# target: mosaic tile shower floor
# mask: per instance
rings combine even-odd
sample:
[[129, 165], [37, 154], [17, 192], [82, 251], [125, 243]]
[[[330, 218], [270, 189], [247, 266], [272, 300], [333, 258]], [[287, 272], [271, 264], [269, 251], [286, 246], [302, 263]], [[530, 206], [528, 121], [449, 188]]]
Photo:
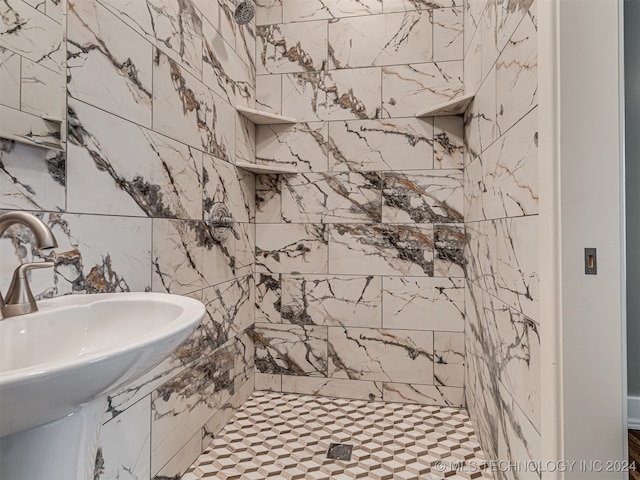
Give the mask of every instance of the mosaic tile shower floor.
[[[484, 456], [465, 410], [456, 408], [412, 405], [264, 392], [255, 392], [184, 475], [181, 480], [220, 479], [285, 479], [289, 480], [352, 479], [382, 480], [413, 479], [428, 480], [445, 479], [493, 479], [492, 474], [482, 469]], [[326, 453], [332, 443], [353, 444], [353, 453], [350, 461], [328, 459]]]

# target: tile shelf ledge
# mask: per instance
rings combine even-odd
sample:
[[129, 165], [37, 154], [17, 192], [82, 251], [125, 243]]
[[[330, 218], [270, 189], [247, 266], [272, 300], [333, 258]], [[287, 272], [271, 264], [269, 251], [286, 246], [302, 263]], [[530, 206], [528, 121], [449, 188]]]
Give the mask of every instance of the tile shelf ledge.
[[278, 115], [236, 105], [236, 110], [254, 124], [266, 125], [273, 124], [294, 124], [298, 122], [295, 118]]
[[280, 167], [276, 166], [264, 165], [255, 164], [247, 162], [237, 162], [235, 167], [245, 170], [258, 174], [298, 174], [298, 169], [294, 167]]
[[475, 96], [475, 92], [472, 92], [440, 104], [421, 111], [415, 114], [415, 118], [420, 118], [438, 116], [443, 116], [462, 115], [467, 109]]
[[[63, 146], [59, 143], [54, 143], [47, 141], [34, 140], [26, 136], [8, 133], [0, 131], [0, 138], [2, 138], [24, 144], [36, 147], [57, 151], [64, 151]], [[51, 121], [57, 121], [56, 119]]]

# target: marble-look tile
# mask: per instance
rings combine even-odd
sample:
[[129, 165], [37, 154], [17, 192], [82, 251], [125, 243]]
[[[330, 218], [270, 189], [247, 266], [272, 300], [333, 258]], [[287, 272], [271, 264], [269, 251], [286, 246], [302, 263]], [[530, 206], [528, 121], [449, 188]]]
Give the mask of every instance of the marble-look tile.
[[198, 219], [202, 218], [201, 174], [202, 168], [202, 154], [180, 143], [78, 101], [69, 101], [69, 141], [67, 194], [69, 209], [77, 212]]
[[463, 119], [458, 116], [448, 116], [444, 117], [435, 117], [433, 121], [434, 125], [434, 169], [450, 169], [463, 168], [464, 164], [465, 143], [464, 142], [464, 128]]
[[382, 3], [384, 12], [410, 11], [415, 10], [425, 10], [438, 8], [460, 6], [462, 5], [462, 0], [380, 0]]
[[464, 337], [464, 333], [438, 332], [434, 332], [434, 384], [443, 386], [460, 387], [464, 387], [464, 360], [465, 356]]
[[[15, 226], [8, 229], [0, 243], [0, 257], [9, 259], [18, 256], [19, 263], [46, 261], [54, 261], [54, 268], [37, 270], [31, 273], [30, 286], [36, 300], [74, 293], [106, 293], [149, 290], [150, 286], [150, 270], [151, 220], [143, 218], [115, 217], [110, 216], [45, 213], [39, 215], [51, 229], [58, 241], [58, 248], [51, 250], [37, 250], [33, 248], [34, 236], [25, 227]], [[0, 291], [6, 291], [15, 263], [4, 262], [0, 267]]]
[[411, 116], [420, 111], [450, 100], [464, 93], [462, 61], [412, 64], [382, 67], [382, 104], [383, 118], [394, 117]]
[[494, 256], [497, 291], [497, 296], [519, 312], [536, 321], [539, 319], [538, 234], [538, 216], [528, 216], [504, 219], [497, 222], [496, 247]]
[[283, 22], [282, 7], [282, 0], [256, 0], [256, 25], [278, 24]]
[[280, 391], [305, 395], [326, 396], [371, 401], [381, 401], [383, 393], [383, 384], [379, 382], [371, 381], [350, 380], [282, 375], [282, 390]]
[[502, 135], [522, 117], [537, 105], [538, 82], [537, 78], [537, 28], [532, 17], [526, 15], [507, 43], [496, 63], [497, 105], [497, 128]]
[[59, 123], [46, 121], [40, 116], [18, 110], [0, 104], [0, 132], [9, 132], [13, 135], [24, 138], [42, 146], [52, 146], [57, 149], [64, 148], [65, 144], [64, 137], [64, 132], [61, 133]]
[[198, 78], [202, 79], [202, 37], [203, 33], [202, 16], [190, 0], [175, 2], [168, 0], [98, 0], [118, 17], [153, 45], [161, 49], [167, 55]]
[[300, 326], [269, 324], [256, 324], [253, 333], [256, 349], [256, 355], [255, 362], [257, 371], [262, 373], [325, 377], [327, 373], [327, 327], [311, 326]]
[[262, 273], [257, 273], [255, 283], [255, 323], [281, 323], [281, 303], [282, 287], [280, 275], [273, 275]]
[[20, 109], [21, 68], [21, 57], [16, 53], [8, 49], [0, 47], [0, 83], [2, 86], [0, 93], [0, 104], [16, 109]]
[[494, 34], [495, 49], [500, 52], [504, 49], [514, 31], [519, 25], [534, 3], [534, 0], [520, 0], [516, 2], [512, 2], [503, 0], [489, 0], [483, 15], [493, 17], [491, 22], [495, 33]]
[[282, 114], [282, 75], [258, 75], [256, 78], [256, 109], [270, 113], [278, 114]]
[[433, 332], [332, 327], [328, 327], [328, 376], [332, 378], [378, 381], [393, 381], [405, 383], [433, 384], [433, 366], [434, 362], [433, 339]]
[[282, 286], [281, 313], [283, 322], [287, 322], [299, 325], [321, 325], [378, 328], [382, 327], [382, 302], [381, 288], [382, 278], [373, 276], [342, 276], [308, 275], [302, 276], [282, 275]]
[[255, 96], [255, 74], [240, 58], [234, 50], [223, 38], [210, 22], [205, 20], [203, 24], [203, 82], [224, 100], [233, 105], [240, 104], [251, 108]]
[[327, 61], [327, 21], [314, 21], [301, 23], [289, 23], [259, 26], [257, 32], [258, 43], [256, 52], [257, 68], [257, 74], [265, 74], [303, 72], [312, 72], [326, 69]]
[[151, 127], [152, 79], [152, 46], [144, 41], [131, 41], [133, 33], [129, 27], [99, 3], [74, 0], [70, 0], [68, 19], [68, 45], [67, 62], [68, 70], [67, 89], [71, 97], [116, 114], [131, 121], [146, 127]]
[[256, 175], [256, 222], [261, 223], [282, 223], [282, 207], [281, 203], [282, 183], [282, 177], [278, 175]]
[[284, 177], [282, 187], [282, 209], [283, 221], [289, 223], [368, 223], [381, 221], [382, 200], [381, 195], [381, 180], [380, 175], [374, 172], [365, 173], [354, 172], [332, 173], [301, 173], [297, 175]]
[[257, 224], [256, 229], [256, 268], [258, 272], [285, 273], [327, 273], [328, 263], [328, 249], [327, 226], [315, 224]]
[[469, 161], [482, 154], [482, 152], [498, 138], [498, 131], [496, 123], [497, 114], [496, 107], [496, 70], [492, 69], [478, 90], [474, 99], [467, 110], [464, 115], [466, 147]]
[[254, 271], [255, 265], [255, 223], [236, 223], [235, 226], [236, 230], [240, 237], [241, 238], [236, 240], [235, 251], [235, 276], [251, 275]]
[[498, 48], [498, 36], [496, 10], [498, 1], [492, 0], [487, 2], [487, 7], [482, 14], [479, 27], [476, 34], [479, 38], [481, 43], [481, 78], [484, 79], [494, 66], [497, 59], [504, 45]]
[[256, 157], [256, 140], [255, 135], [256, 131], [255, 124], [243, 115], [237, 114], [235, 117], [236, 128], [235, 149], [235, 162], [255, 163]]
[[347, 224], [335, 224], [329, 228], [329, 274], [398, 275], [433, 276], [433, 226], [421, 224], [409, 225], [374, 224], [369, 225]]
[[357, 171], [398, 170], [413, 169], [430, 169], [434, 167], [432, 162], [434, 145], [433, 124], [430, 119], [403, 118], [390, 120], [354, 120], [329, 123], [329, 170], [340, 171], [346, 170]]
[[473, 222], [486, 219], [483, 209], [483, 200], [486, 192], [485, 179], [483, 176], [483, 158], [478, 156], [473, 159], [466, 167], [464, 177], [464, 218], [466, 222]]
[[235, 158], [235, 109], [216, 95], [207, 87], [184, 70], [174, 61], [160, 51], [156, 49], [153, 65], [153, 120], [154, 130], [193, 146], [226, 161], [233, 162]]
[[217, 0], [219, 7], [219, 18], [217, 24], [214, 25], [224, 39], [231, 45], [236, 45], [236, 33], [240, 26], [236, 23], [234, 18], [235, 6], [233, 3], [226, 0]]
[[0, 139], [0, 208], [22, 210], [55, 211], [66, 211], [66, 157], [65, 153], [30, 146], [8, 140]]
[[457, 8], [433, 9], [433, 61], [438, 62], [452, 60], [463, 60], [463, 10], [461, 6]]
[[[251, 325], [233, 340], [231, 346], [234, 357], [234, 391], [237, 392], [244, 388], [249, 388], [249, 394], [253, 391], [255, 382], [255, 345], [253, 337], [253, 315], [251, 318]], [[256, 290], [251, 283], [250, 291], [252, 292]], [[253, 313], [253, 308], [251, 303], [251, 313]]]
[[481, 16], [484, 10], [488, 0], [462, 0], [464, 4], [464, 15], [465, 37], [465, 57], [467, 56], [472, 38], [480, 26]]
[[296, 0], [282, 0], [283, 18], [284, 22], [296, 22], [309, 20], [326, 19], [375, 14], [382, 13], [382, 0], [307, 0], [303, 2]]
[[497, 233], [497, 221], [471, 222], [465, 225], [466, 231], [465, 259], [466, 273], [466, 277], [469, 281], [473, 282], [490, 293], [497, 294], [497, 286], [496, 281], [497, 277], [495, 259], [495, 241]]
[[423, 405], [433, 405], [457, 407], [464, 407], [464, 389], [457, 387], [451, 387], [436, 385], [426, 385], [399, 383], [385, 382], [383, 385], [383, 401], [388, 402], [409, 403]]
[[153, 392], [151, 399], [151, 470], [152, 476], [157, 474], [161, 467], [191, 439], [202, 427], [206, 422], [233, 394], [234, 359], [231, 350], [227, 347], [223, 347], [211, 355], [203, 358]]
[[464, 308], [464, 283], [463, 279], [443, 278], [384, 277], [383, 282], [382, 300], [383, 310], [383, 328], [400, 329], [463, 332], [465, 323]]
[[195, 460], [199, 456], [202, 451], [202, 432], [197, 432], [183, 445], [167, 463], [162, 466], [152, 479], [154, 480], [179, 479]]
[[432, 42], [433, 33], [432, 12], [428, 10], [413, 11], [370, 16], [362, 16], [332, 20], [329, 24], [329, 55], [330, 67], [336, 69], [432, 62], [433, 57]]
[[296, 166], [299, 172], [326, 172], [328, 168], [328, 160], [329, 145], [328, 132], [330, 124], [322, 122], [304, 122], [293, 125], [257, 125], [255, 130], [256, 140], [256, 163], [268, 165], [275, 165]]
[[[247, 68], [252, 77], [255, 77], [256, 67], [256, 58], [255, 54], [257, 46], [257, 28], [254, 21], [241, 26], [238, 24], [236, 29], [235, 48], [236, 53]], [[255, 86], [255, 78], [253, 83]], [[252, 108], [254, 106], [248, 105]]]
[[435, 246], [434, 261], [434, 275], [444, 277], [453, 277], [464, 278], [466, 269], [466, 261], [464, 257], [465, 240], [465, 230], [464, 226], [455, 224], [441, 224], [434, 227]]
[[22, 58], [21, 92], [20, 96], [21, 102], [20, 106], [22, 111], [38, 115], [48, 115], [58, 117], [62, 117], [65, 109], [64, 100], [64, 77], [57, 72], [55, 72], [35, 62]]
[[[255, 208], [253, 198], [247, 196], [243, 186], [244, 179], [234, 165], [216, 158], [211, 155], [203, 154], [203, 177], [204, 219], [209, 221], [211, 209], [215, 203], [222, 203], [226, 205], [235, 221], [241, 223], [247, 223], [253, 219]], [[252, 188], [254, 183], [250, 182]]]
[[382, 194], [383, 198], [382, 215], [385, 222], [390, 223], [457, 223], [463, 221], [463, 195], [462, 170], [408, 171], [404, 170], [400, 172], [384, 172], [383, 177], [383, 183]]
[[[465, 41], [469, 43], [463, 60], [464, 68], [464, 85], [467, 92], [477, 92], [483, 80], [488, 72], [483, 72], [482, 51], [483, 47], [482, 40], [482, 33], [480, 30], [474, 31], [476, 33], [470, 33], [465, 28]], [[468, 11], [465, 8], [465, 13]], [[472, 37], [468, 40], [466, 39]]]
[[[255, 376], [255, 387], [256, 391], [267, 391], [282, 392], [282, 375], [278, 374], [271, 374], [261, 373], [257, 372]], [[312, 378], [310, 377], [302, 377], [305, 378]]]
[[54, 20], [22, 1], [4, 1], [0, 7], [0, 16], [3, 21], [0, 27], [0, 34], [2, 38], [2, 46], [61, 75], [64, 75], [65, 56], [64, 33], [60, 25]]
[[362, 68], [358, 69], [327, 72], [309, 72], [288, 74], [282, 75], [282, 114], [295, 118], [299, 121], [364, 119], [380, 118], [381, 78], [379, 68]]
[[151, 428], [150, 421], [150, 397], [147, 396], [117, 417], [104, 424], [100, 433], [98, 458], [103, 459], [100, 468], [97, 462], [94, 480], [132, 480], [150, 477], [150, 432]]
[[538, 156], [537, 147], [538, 140], [537, 109], [534, 109], [489, 147], [482, 156], [483, 182], [485, 189], [482, 195], [483, 212], [486, 218], [499, 218], [538, 214], [538, 167], [537, 160]]

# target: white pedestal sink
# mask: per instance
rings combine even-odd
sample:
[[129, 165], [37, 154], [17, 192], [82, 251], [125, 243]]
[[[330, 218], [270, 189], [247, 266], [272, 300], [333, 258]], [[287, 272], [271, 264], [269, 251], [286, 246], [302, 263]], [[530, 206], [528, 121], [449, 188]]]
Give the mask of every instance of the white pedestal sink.
[[205, 313], [202, 303], [186, 297], [155, 293], [121, 293], [111, 294], [67, 296], [39, 302], [39, 312], [0, 320], [0, 478], [14, 480], [92, 480], [98, 438], [108, 395], [147, 372], [171, 354], [199, 324]]

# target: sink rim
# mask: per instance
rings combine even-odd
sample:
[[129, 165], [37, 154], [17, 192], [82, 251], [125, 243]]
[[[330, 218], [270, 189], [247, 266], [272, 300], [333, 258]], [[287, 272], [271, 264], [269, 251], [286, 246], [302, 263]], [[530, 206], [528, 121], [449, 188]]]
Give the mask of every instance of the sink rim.
[[34, 381], [41, 377], [68, 370], [72, 370], [87, 364], [103, 361], [114, 355], [121, 355], [138, 349], [142, 349], [165, 338], [175, 335], [185, 330], [192, 329], [199, 324], [205, 313], [205, 306], [199, 301], [189, 297], [165, 293], [147, 292], [124, 292], [114, 293], [70, 295], [44, 300], [38, 302], [39, 311], [29, 314], [0, 320], [0, 333], [4, 325], [13, 325], [26, 322], [32, 323], [37, 322], [39, 317], [48, 316], [53, 312], [63, 312], [76, 309], [87, 309], [92, 305], [103, 303], [112, 303], [124, 300], [131, 301], [139, 300], [153, 301], [180, 307], [182, 311], [177, 317], [139, 337], [128, 339], [124, 333], [121, 345], [103, 347], [81, 356], [72, 356], [15, 369], [0, 373], [0, 387]]

